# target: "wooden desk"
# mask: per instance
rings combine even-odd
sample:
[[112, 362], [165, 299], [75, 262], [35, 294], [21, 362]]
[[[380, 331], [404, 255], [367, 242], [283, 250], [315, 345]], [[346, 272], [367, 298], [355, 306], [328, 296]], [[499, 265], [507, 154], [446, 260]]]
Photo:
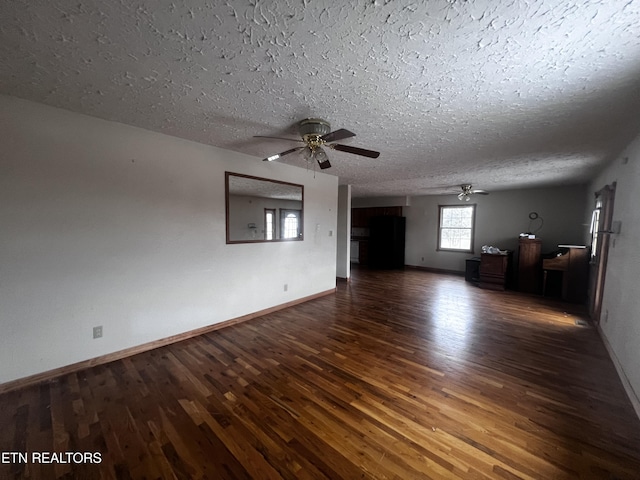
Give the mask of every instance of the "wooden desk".
[[586, 246], [564, 245], [557, 245], [561, 250], [558, 256], [543, 259], [543, 295], [547, 295], [548, 274], [551, 271], [561, 272], [562, 277], [561, 284], [561, 298], [565, 301], [577, 303], [585, 302], [588, 283], [588, 272], [589, 250]]

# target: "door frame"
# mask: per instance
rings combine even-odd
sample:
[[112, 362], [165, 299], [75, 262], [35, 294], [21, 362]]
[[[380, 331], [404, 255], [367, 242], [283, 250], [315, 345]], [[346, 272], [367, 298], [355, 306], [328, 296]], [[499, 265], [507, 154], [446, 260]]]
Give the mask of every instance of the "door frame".
[[[607, 185], [595, 193], [595, 202], [594, 215], [592, 216], [591, 237], [591, 248], [592, 246], [590, 265], [589, 294], [589, 315], [593, 322], [597, 324], [600, 322], [608, 256], [609, 247], [611, 240], [614, 203], [615, 198], [616, 182], [614, 182], [610, 185]], [[599, 212], [597, 224], [594, 223], [598, 202], [600, 202]]]

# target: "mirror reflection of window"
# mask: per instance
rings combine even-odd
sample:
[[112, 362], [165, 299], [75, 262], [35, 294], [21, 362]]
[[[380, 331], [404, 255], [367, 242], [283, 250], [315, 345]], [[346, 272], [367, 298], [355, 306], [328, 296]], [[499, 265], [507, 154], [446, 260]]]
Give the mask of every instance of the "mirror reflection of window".
[[284, 238], [293, 238], [297, 237], [297, 226], [298, 222], [295, 214], [290, 213], [285, 217], [284, 234]]
[[273, 240], [275, 237], [275, 209], [265, 209], [265, 240]]
[[296, 210], [290, 210], [280, 209], [281, 227], [281, 235], [283, 239], [291, 239], [298, 238], [300, 234], [300, 211]]
[[[269, 242], [290, 241], [303, 241], [304, 186], [272, 179], [268, 179], [237, 173], [225, 172], [226, 243], [239, 243]], [[289, 230], [285, 236], [283, 210], [292, 212], [296, 216], [287, 223]]]

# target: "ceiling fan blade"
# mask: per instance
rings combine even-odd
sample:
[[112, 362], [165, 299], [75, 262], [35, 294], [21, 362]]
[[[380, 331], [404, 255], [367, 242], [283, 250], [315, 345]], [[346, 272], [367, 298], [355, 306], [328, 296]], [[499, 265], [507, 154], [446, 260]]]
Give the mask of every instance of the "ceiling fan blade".
[[487, 195], [490, 193], [484, 190], [472, 190], [471, 193], [476, 194], [483, 195]]
[[306, 147], [298, 147], [291, 149], [285, 151], [278, 154], [273, 155], [263, 159], [263, 161], [273, 161], [278, 159], [293, 152], [301, 150], [308, 147], [304, 146]]
[[334, 144], [329, 146], [336, 150], [363, 156], [371, 158], [379, 158], [380, 152], [365, 149], [346, 145]]
[[349, 131], [345, 129], [338, 129], [338, 130], [328, 133], [320, 138], [326, 142], [331, 142], [340, 140], [348, 138], [355, 136], [355, 133]]
[[255, 135], [254, 138], [264, 138], [275, 139], [291, 141], [299, 142], [303, 142], [303, 140], [298, 139], [294, 139], [281, 137], [267, 136]]

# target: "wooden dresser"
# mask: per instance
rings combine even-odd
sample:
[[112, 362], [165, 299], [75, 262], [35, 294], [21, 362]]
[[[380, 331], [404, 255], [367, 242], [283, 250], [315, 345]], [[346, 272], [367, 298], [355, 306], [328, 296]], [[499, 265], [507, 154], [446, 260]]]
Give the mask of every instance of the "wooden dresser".
[[505, 254], [492, 254], [482, 253], [479, 272], [480, 276], [479, 286], [482, 288], [496, 290], [505, 290], [510, 281], [512, 257], [512, 252], [508, 250]]

